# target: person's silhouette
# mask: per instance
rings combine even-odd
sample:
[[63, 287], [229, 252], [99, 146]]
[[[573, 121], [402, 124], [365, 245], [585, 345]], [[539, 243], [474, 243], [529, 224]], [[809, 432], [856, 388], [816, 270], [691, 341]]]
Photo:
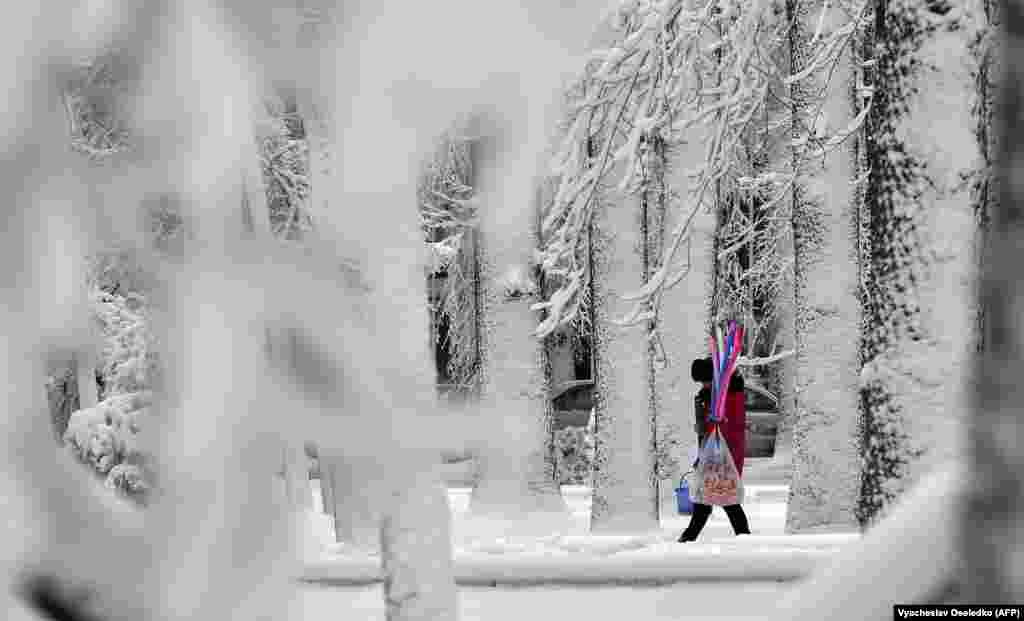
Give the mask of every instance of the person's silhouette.
[[[745, 409], [744, 380], [737, 370], [731, 378], [725, 405], [725, 416], [720, 426], [721, 432], [727, 443], [738, 473], [742, 476], [746, 440], [745, 435]], [[702, 446], [707, 434], [710, 430], [707, 421], [711, 400], [711, 391], [713, 376], [713, 369], [710, 357], [693, 360], [691, 374], [693, 380], [703, 385], [694, 398], [695, 430], [698, 436], [698, 447]], [[677, 540], [681, 543], [690, 542], [696, 540], [710, 516], [712, 509], [711, 505], [700, 503], [694, 503], [690, 523]], [[741, 505], [737, 504], [723, 507], [737, 536], [750, 533], [747, 517]]]

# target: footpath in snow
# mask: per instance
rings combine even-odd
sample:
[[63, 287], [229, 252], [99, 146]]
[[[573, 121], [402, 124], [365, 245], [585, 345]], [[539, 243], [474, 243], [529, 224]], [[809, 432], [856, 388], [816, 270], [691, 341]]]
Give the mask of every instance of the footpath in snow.
[[[746, 509], [754, 535], [735, 537], [722, 510], [716, 508], [698, 543], [680, 544], [675, 541], [690, 517], [672, 512], [662, 519], [660, 532], [631, 535], [597, 535], [589, 533], [590, 489], [582, 486], [563, 486], [562, 492], [570, 511], [570, 519], [539, 536], [517, 535], [506, 532], [501, 523], [476, 519], [468, 513], [470, 488], [448, 488], [452, 517], [454, 567], [457, 582], [462, 586], [607, 585], [647, 585], [705, 581], [793, 581], [807, 576], [818, 564], [831, 558], [843, 546], [860, 538], [858, 533], [783, 535], [788, 488], [783, 483], [748, 483]], [[314, 518], [323, 553], [306, 563], [302, 578], [305, 582], [339, 586], [370, 585], [380, 581], [380, 559], [375, 553], [334, 543], [329, 519], [319, 514]]]

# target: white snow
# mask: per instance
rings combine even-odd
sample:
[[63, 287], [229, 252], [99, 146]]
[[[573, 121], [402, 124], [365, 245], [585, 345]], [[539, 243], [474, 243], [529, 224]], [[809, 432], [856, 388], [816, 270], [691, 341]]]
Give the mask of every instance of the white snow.
[[[536, 535], [523, 535], [519, 525], [492, 518], [482, 519], [468, 513], [470, 488], [449, 488], [456, 582], [464, 586], [566, 584], [582, 585], [640, 583], [644, 584], [716, 580], [732, 581], [793, 580], [805, 576], [835, 552], [860, 537], [856, 532], [797, 535], [783, 535], [787, 485], [750, 483], [745, 507], [755, 535], [735, 537], [722, 510], [716, 508], [698, 543], [684, 544], [674, 541], [688, 522], [690, 516], [677, 514], [674, 507], [664, 507], [660, 531], [646, 534], [589, 534], [590, 489], [584, 486], [562, 486], [562, 492], [572, 516], [568, 524], [535, 524]], [[340, 585], [365, 585], [380, 580], [380, 560], [376, 553], [340, 544], [327, 544], [320, 558], [306, 561], [303, 580]], [[319, 541], [333, 541], [328, 522], [320, 519]]]
[[859, 621], [891, 618], [892, 603], [926, 603], [941, 590], [954, 575], [958, 562], [959, 537], [957, 516], [963, 501], [963, 484], [966, 472], [961, 463], [948, 463], [933, 472], [894, 505], [888, 517], [866, 535], [860, 544], [849, 548], [834, 558], [830, 564], [780, 602], [775, 618], [781, 621], [796, 621], [815, 619], [830, 619], [834, 621]]
[[[594, 621], [629, 618], [650, 621], [685, 618], [708, 619], [889, 619], [892, 602], [921, 602], [947, 579], [955, 566], [955, 514], [964, 473], [956, 464], [940, 469], [897, 504], [889, 518], [862, 538], [856, 533], [786, 535], [766, 534], [738, 537], [705, 537], [700, 544], [677, 545], [651, 537], [563, 535], [516, 545], [506, 540], [495, 540], [490, 547], [460, 548], [456, 556], [456, 575], [460, 582], [459, 609], [462, 621], [545, 618], [565, 614]], [[343, 586], [304, 585], [299, 591], [292, 618], [317, 621], [344, 609], [346, 619], [380, 618], [383, 605], [379, 585], [366, 583]], [[782, 516], [772, 519], [766, 509], [776, 504], [777, 486], [751, 484], [750, 513], [758, 516], [762, 532], [782, 532]], [[796, 584], [785, 582], [784, 570], [828, 558], [808, 580]], [[567, 487], [562, 490], [574, 513], [586, 514], [587, 488]], [[449, 493], [455, 515], [459, 514], [465, 491], [455, 488]], [[774, 577], [749, 571], [770, 565], [782, 570]], [[365, 578], [374, 576], [373, 558], [362, 563]], [[533, 579], [502, 584], [500, 580], [529, 573]], [[623, 584], [627, 576], [648, 580], [643, 584]], [[729, 566], [732, 575], [714, 574], [714, 569]], [[666, 580], [681, 577], [688, 579], [667, 585]], [[350, 571], [356, 568], [355, 559], [350, 559]]]
[[[619, 621], [626, 619], [661, 621], [684, 619], [749, 620], [761, 619], [791, 587], [785, 583], [764, 582], [739, 585], [727, 583], [678, 584], [665, 587], [622, 586], [597, 588], [589, 587], [557, 587], [502, 589], [479, 587], [459, 588], [459, 620], [464, 621], [520, 621], [524, 619], [586, 619], [590, 621]], [[306, 621], [324, 621], [342, 618], [348, 621], [378, 620], [384, 618], [384, 607], [379, 586], [329, 588], [311, 585], [302, 589], [291, 618]]]

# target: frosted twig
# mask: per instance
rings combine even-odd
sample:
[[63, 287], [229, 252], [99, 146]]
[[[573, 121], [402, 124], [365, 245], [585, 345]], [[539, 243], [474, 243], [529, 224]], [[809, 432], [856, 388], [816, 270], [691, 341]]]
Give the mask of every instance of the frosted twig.
[[740, 356], [736, 365], [745, 367], [762, 366], [774, 363], [789, 357], [795, 354], [795, 350], [785, 350], [768, 356], [762, 357], [754, 357]]

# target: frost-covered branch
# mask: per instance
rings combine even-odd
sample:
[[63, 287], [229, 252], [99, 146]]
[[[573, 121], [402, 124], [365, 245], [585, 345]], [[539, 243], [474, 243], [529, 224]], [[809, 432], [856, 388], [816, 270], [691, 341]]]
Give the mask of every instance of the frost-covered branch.
[[112, 57], [102, 55], [78, 66], [65, 86], [62, 95], [68, 127], [71, 148], [95, 161], [129, 149], [130, 145], [127, 127], [120, 113], [117, 91], [117, 82], [112, 72]]
[[287, 112], [268, 103], [269, 118], [264, 123], [267, 129], [258, 141], [262, 171], [265, 184], [272, 231], [275, 237], [286, 239], [298, 239], [313, 229], [314, 224], [309, 206], [311, 191], [307, 143], [304, 133], [298, 131]]
[[[424, 164], [418, 187], [418, 203], [420, 207], [421, 224], [430, 256], [429, 273], [439, 279], [440, 287], [435, 308], [436, 318], [448, 324], [443, 343], [450, 356], [447, 370], [452, 383], [461, 386], [472, 386], [477, 364], [476, 341], [476, 260], [473, 244], [477, 214], [475, 191], [471, 184], [472, 165], [469, 140], [455, 127], [441, 137], [432, 155]], [[435, 327], [435, 338], [442, 339], [440, 328]]]
[[[774, 248], [782, 222], [777, 213], [793, 185], [792, 171], [772, 170], [753, 160], [749, 152], [752, 142], [763, 149], [793, 124], [768, 106], [788, 102], [787, 86], [824, 73], [828, 76], [862, 23], [863, 1], [853, 9], [848, 20], [827, 33], [821, 22], [800, 71], [792, 76], [774, 60], [786, 44], [786, 34], [792, 25], [774, 15], [771, 3], [764, 0], [746, 3], [717, 0], [698, 1], [623, 1], [609, 16], [607, 25], [616, 36], [610, 48], [595, 51], [571, 90], [564, 133], [550, 168], [558, 181], [553, 199], [544, 207], [538, 263], [554, 289], [535, 308], [547, 312], [536, 333], [543, 337], [577, 317], [589, 272], [585, 249], [588, 226], [599, 194], [607, 186], [626, 193], [642, 192], [645, 185], [639, 172], [646, 145], [661, 140], [669, 153], [698, 138], [704, 144], [704, 158], [688, 173], [687, 193], [669, 207], [684, 205], [688, 211], [668, 237], [657, 268], [641, 289], [626, 296], [635, 305], [621, 322], [626, 326], [656, 319], [663, 292], [681, 281], [690, 267], [680, 267], [675, 257], [688, 237], [690, 223], [700, 209], [713, 208], [723, 212], [726, 226], [721, 232], [722, 264], [732, 264], [736, 283], [748, 283], [745, 295], [765, 296], [750, 292], [749, 282], [775, 292], [782, 277], [782, 261]], [[804, 136], [785, 136], [804, 144], [800, 158], [823, 157], [859, 128], [867, 114], [863, 109], [849, 126], [832, 132], [818, 126], [820, 112], [798, 122]], [[739, 262], [735, 255], [743, 252], [747, 258]]]
[[768, 356], [758, 357], [739, 356], [737, 363], [738, 366], [748, 367], [763, 366], [775, 363], [796, 354], [794, 350], [786, 350]]

